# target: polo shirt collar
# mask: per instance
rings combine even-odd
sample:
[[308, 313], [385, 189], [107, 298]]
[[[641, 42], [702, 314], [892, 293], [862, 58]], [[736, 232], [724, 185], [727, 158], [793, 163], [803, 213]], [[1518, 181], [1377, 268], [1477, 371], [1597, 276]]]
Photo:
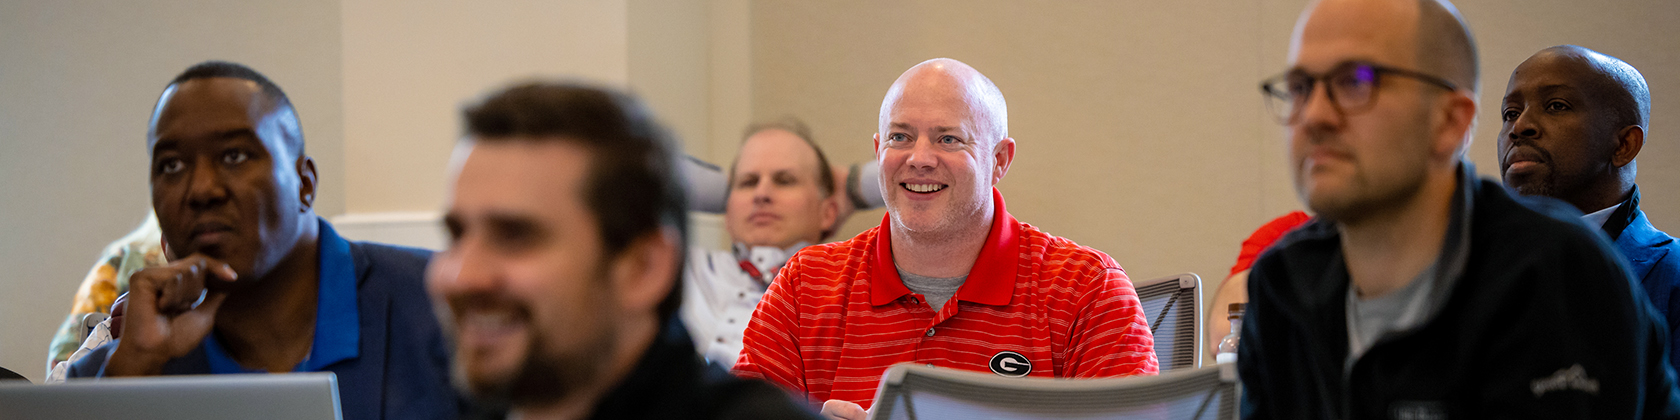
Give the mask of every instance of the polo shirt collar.
[[[952, 299], [994, 306], [1008, 304], [1013, 296], [1019, 265], [1019, 248], [1020, 224], [1005, 210], [1005, 204], [1000, 192], [993, 187], [994, 218], [985, 243], [965, 281]], [[876, 306], [888, 304], [911, 292], [902, 282], [894, 262], [891, 245], [891, 214], [884, 216], [877, 236], [875, 253], [872, 270], [871, 303]]]
[[[359, 314], [355, 266], [349, 242], [338, 235], [330, 225], [323, 220], [318, 220], [319, 231], [318, 246], [319, 282], [315, 329], [310, 353], [294, 370], [301, 372], [322, 371], [329, 366], [343, 361], [357, 358], [359, 354]], [[233, 360], [220, 344], [217, 335], [213, 332], [201, 342], [213, 373], [260, 373], [263, 371], [246, 369]]]

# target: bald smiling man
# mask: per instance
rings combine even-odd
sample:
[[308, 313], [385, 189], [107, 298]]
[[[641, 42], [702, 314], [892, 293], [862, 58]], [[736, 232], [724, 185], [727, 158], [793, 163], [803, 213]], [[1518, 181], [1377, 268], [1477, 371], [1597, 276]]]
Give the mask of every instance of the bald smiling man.
[[1450, 3], [1430, 0], [1323, 0], [1310, 5], [1299, 20], [1289, 50], [1290, 70], [1262, 85], [1278, 118], [1286, 124], [1298, 198], [1318, 216], [1282, 239], [1252, 267], [1238, 363], [1244, 388], [1244, 417], [1296, 419], [1345, 418], [1677, 418], [1674, 373], [1666, 358], [1665, 330], [1607, 241], [1559, 201], [1519, 199], [1491, 180], [1479, 180], [1464, 157], [1476, 119], [1478, 82], [1475, 46], [1467, 26]]
[[935, 59], [913, 66], [894, 83], [884, 98], [874, 142], [888, 214], [880, 225], [843, 242], [807, 247], [792, 258], [769, 287], [745, 332], [744, 350], [734, 370], [739, 375], [770, 380], [824, 404], [824, 414], [834, 418], [862, 418], [886, 367], [907, 362], [995, 373], [1007, 377], [1103, 377], [1155, 374], [1158, 369], [1152, 339], [1134, 288], [1119, 265], [1104, 253], [1043, 232], [1010, 216], [995, 185], [1005, 177], [1015, 153], [1015, 140], [1007, 134], [1007, 107], [999, 89], [975, 69], [954, 59]]
[[1680, 242], [1654, 227], [1639, 208], [1640, 192], [1635, 182], [1637, 156], [1643, 146], [1650, 113], [1650, 94], [1644, 78], [1634, 67], [1619, 59], [1580, 46], [1564, 45], [1541, 50], [1516, 68], [1511, 75], [1501, 114], [1503, 123], [1498, 141], [1501, 174], [1507, 186], [1524, 195], [1546, 196], [1564, 200], [1581, 211], [1589, 225], [1601, 228], [1628, 262], [1633, 275], [1669, 326], [1670, 364], [1680, 363], [1675, 326], [1680, 326], [1680, 295], [1674, 292], [1680, 285]]

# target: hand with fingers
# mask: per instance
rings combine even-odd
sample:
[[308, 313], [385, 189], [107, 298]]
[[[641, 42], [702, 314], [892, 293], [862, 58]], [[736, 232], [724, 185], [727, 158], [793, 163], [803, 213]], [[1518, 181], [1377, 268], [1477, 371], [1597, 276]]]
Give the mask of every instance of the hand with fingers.
[[112, 339], [120, 339], [121, 335], [123, 318], [126, 311], [126, 305], [129, 293], [125, 292], [115, 299], [110, 308], [110, 312], [108, 320], [109, 324], [108, 330]]
[[237, 279], [237, 274], [227, 263], [196, 254], [161, 267], [149, 268], [135, 273], [130, 279], [130, 289], [122, 318], [121, 337], [105, 368], [105, 376], [158, 375], [167, 360], [186, 355], [196, 348], [213, 327], [216, 312], [227, 296], [226, 286]]
[[849, 401], [839, 400], [829, 400], [824, 403], [819, 415], [826, 419], [837, 420], [867, 420], [869, 413], [858, 404]]

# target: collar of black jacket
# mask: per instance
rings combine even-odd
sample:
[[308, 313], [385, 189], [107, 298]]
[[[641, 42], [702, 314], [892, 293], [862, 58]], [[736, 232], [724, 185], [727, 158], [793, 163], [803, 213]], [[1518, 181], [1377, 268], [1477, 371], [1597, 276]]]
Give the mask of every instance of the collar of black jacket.
[[1618, 209], [1613, 212], [1603, 227], [1604, 231], [1609, 237], [1612, 242], [1616, 241], [1624, 231], [1630, 226], [1638, 214], [1638, 206], [1640, 199], [1639, 191], [1636, 184], [1631, 191], [1627, 199], [1621, 203]]
[[[1316, 217], [1307, 224], [1291, 232], [1268, 250], [1265, 254], [1282, 253], [1272, 258], [1274, 273], [1266, 273], [1261, 276], [1275, 278], [1289, 274], [1316, 276], [1312, 279], [1295, 279], [1272, 283], [1279, 295], [1263, 297], [1281, 299], [1279, 308], [1289, 316], [1311, 324], [1321, 325], [1325, 322], [1345, 323], [1345, 297], [1350, 287], [1350, 280], [1336, 222]], [[1377, 339], [1379, 343], [1390, 337], [1406, 334], [1426, 324], [1438, 315], [1464, 271], [1469, 259], [1471, 230], [1476, 198], [1487, 186], [1478, 179], [1473, 165], [1463, 160], [1459, 166], [1451, 213], [1440, 253], [1435, 262], [1414, 281], [1434, 281], [1423, 315], [1399, 325], [1383, 338]]]

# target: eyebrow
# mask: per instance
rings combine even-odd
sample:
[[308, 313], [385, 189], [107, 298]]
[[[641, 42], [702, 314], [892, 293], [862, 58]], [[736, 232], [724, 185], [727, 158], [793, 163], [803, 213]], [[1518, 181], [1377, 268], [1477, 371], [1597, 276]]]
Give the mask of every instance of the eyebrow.
[[544, 232], [537, 220], [529, 215], [502, 210], [494, 210], [486, 213], [483, 218], [484, 225], [497, 230], [508, 231], [536, 233], [542, 233]]
[[[1536, 90], [1535, 95], [1544, 97], [1557, 94], [1560, 91], [1567, 91], [1571, 93], [1578, 93], [1580, 90], [1567, 84], [1555, 83], [1541, 86]], [[1523, 92], [1519, 91], [1514, 91], [1504, 96], [1504, 101], [1509, 102], [1515, 99], [1519, 99], [1523, 98]]]
[[1572, 86], [1565, 84], [1550, 84], [1542, 86], [1538, 89], [1538, 92], [1545, 93], [1553, 93], [1562, 90], [1571, 91], [1571, 92], [1579, 90]]
[[[951, 126], [936, 126], [931, 129], [935, 132], [945, 133], [957, 131], [961, 131], [961, 127]], [[894, 122], [889, 124], [889, 128], [899, 129], [907, 131], [913, 131], [914, 127], [909, 124], [900, 122]]]
[[1362, 56], [1358, 56], [1336, 62], [1327, 68], [1322, 72], [1309, 72], [1304, 68], [1298, 64], [1289, 67], [1286, 73], [1291, 74], [1315, 75], [1320, 76], [1353, 64], [1366, 64], [1370, 65], [1385, 66], [1370, 57]]
[[[223, 141], [246, 140], [255, 140], [260, 141], [255, 130], [247, 127], [242, 127], [218, 131], [211, 134], [210, 138]], [[178, 148], [179, 139], [175, 137], [157, 138], [152, 148], [154, 152], [160, 150]]]

